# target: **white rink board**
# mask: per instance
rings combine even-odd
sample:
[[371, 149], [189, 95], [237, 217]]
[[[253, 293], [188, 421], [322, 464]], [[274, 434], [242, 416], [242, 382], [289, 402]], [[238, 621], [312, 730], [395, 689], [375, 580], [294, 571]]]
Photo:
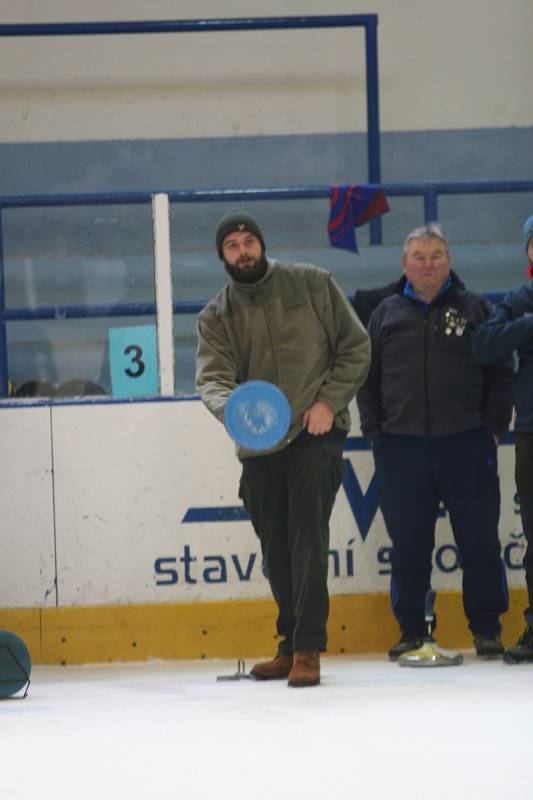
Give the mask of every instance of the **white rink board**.
[[50, 408], [42, 407], [37, 409], [23, 408], [11, 409], [0, 414], [0, 492], [2, 513], [1, 530], [0, 578], [0, 608], [50, 606], [56, 605], [56, 595], [54, 586], [55, 572]]
[[[235, 518], [243, 513], [238, 494], [240, 466], [225, 430], [205, 409], [199, 400], [182, 401], [52, 406], [52, 415], [58, 593], [59, 606], [218, 600], [271, 596], [262, 572], [259, 543], [248, 520]], [[49, 408], [3, 409], [0, 419], [9, 447], [3, 449], [3, 507], [13, 516], [7, 560], [0, 565], [3, 607], [39, 606], [53, 581], [53, 509], [50, 473]], [[369, 528], [363, 519], [372, 513], [373, 460], [370, 451], [355, 449], [361, 446], [355, 408], [354, 427], [345, 452], [347, 484], [341, 488], [334, 509], [331, 528], [330, 588], [333, 595], [388, 591], [387, 537], [379, 509]], [[514, 497], [514, 447], [507, 445], [499, 449], [503, 501], [500, 531], [511, 585], [522, 586], [525, 581], [521, 564], [524, 542]], [[438, 521], [433, 581], [434, 589], [460, 589], [461, 573], [457, 566], [447, 517]]]
[[[107, 603], [135, 603], [237, 596], [226, 586], [206, 593], [203, 587], [180, 582], [174, 591], [163, 590], [155, 584], [154, 562], [158, 557], [179, 556], [185, 542], [200, 553], [218, 552], [221, 545], [230, 552], [246, 550], [248, 543], [255, 544], [249, 523], [233, 525], [218, 524], [206, 533], [180, 523], [190, 506], [236, 505], [239, 468], [231, 442], [218, 422], [207, 413], [199, 401], [58, 407], [54, 409], [54, 437], [59, 603], [68, 606]], [[267, 591], [259, 585], [249, 596], [260, 596]]]
[[[53, 409], [58, 579], [59, 604], [67, 606], [124, 603], [141, 603], [233, 599], [270, 596], [262, 571], [259, 544], [249, 521], [183, 521], [188, 513], [197, 519], [207, 509], [216, 509], [221, 516], [241, 505], [238, 496], [240, 467], [225, 429], [195, 400], [180, 402], [57, 407]], [[380, 562], [380, 551], [389, 545], [379, 511], [364, 541], [344, 487], [339, 494], [332, 518], [331, 549], [338, 553], [331, 556], [331, 593], [356, 593], [388, 591], [387, 564]], [[513, 447], [506, 446], [499, 450], [505, 486], [501, 531], [504, 544], [513, 543], [511, 533], [519, 534], [521, 527], [513, 503]], [[374, 471], [371, 452], [346, 452], [364, 496]], [[445, 570], [454, 564], [453, 552], [445, 547], [453, 541], [446, 518], [438, 522], [438, 559]], [[460, 588], [460, 570], [446, 572], [435, 566], [434, 588]], [[510, 583], [519, 584], [523, 578], [521, 570], [509, 570]], [[515, 548], [513, 562], [520, 562], [521, 552]]]

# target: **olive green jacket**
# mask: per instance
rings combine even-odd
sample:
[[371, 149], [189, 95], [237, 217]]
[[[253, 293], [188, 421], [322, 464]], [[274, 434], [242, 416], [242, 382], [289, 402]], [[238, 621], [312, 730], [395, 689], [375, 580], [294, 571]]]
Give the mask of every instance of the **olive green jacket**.
[[[260, 380], [271, 382], [281, 389], [289, 401], [292, 416], [290, 428], [284, 440], [269, 452], [281, 449], [302, 430], [304, 412], [318, 400], [326, 402], [335, 415], [334, 425], [345, 430], [350, 430], [349, 403], [365, 380], [369, 368], [370, 354], [369, 337], [344, 294], [327, 271], [306, 264], [286, 265], [269, 259], [267, 273], [257, 284], [241, 284], [232, 280], [204, 308], [198, 316], [197, 389], [204, 404], [219, 421], [223, 422], [225, 404], [232, 390], [245, 381]], [[239, 450], [239, 457], [247, 457], [258, 453]]]

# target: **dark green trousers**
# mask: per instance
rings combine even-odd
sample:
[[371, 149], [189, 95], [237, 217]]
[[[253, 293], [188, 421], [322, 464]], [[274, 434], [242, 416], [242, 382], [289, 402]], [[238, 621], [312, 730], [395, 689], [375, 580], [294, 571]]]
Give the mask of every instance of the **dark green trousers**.
[[325, 650], [327, 643], [326, 628], [329, 610], [329, 599], [327, 583], [329, 542], [329, 521], [343, 472], [342, 452], [346, 433], [335, 428], [327, 434], [315, 437], [304, 431], [279, 453], [243, 459], [240, 495], [261, 543], [264, 567], [278, 608], [277, 632], [280, 639], [278, 653], [291, 654], [295, 650]]

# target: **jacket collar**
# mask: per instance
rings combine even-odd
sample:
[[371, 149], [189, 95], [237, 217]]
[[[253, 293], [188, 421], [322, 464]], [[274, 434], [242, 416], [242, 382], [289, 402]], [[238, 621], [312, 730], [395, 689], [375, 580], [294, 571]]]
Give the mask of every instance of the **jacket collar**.
[[427, 303], [417, 296], [411, 284], [404, 275], [398, 283], [397, 292], [427, 307], [431, 306], [438, 303], [450, 294], [458, 290], [466, 288], [456, 273], [450, 269], [450, 274], [446, 282], [439, 293], [431, 303]]

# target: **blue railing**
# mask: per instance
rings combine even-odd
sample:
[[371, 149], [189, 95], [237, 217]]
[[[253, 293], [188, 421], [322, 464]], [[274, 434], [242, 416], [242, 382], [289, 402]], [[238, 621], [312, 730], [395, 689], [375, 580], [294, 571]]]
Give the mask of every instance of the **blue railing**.
[[[115, 193], [36, 195], [0, 195], [0, 397], [6, 397], [8, 392], [8, 367], [6, 323], [11, 321], [88, 318], [155, 315], [155, 303], [126, 303], [107, 305], [75, 305], [5, 308], [5, 291], [2, 213], [4, 209], [67, 206], [133, 204], [150, 204], [154, 194], [164, 192], [172, 203], [196, 203], [222, 201], [247, 201], [328, 198], [329, 187], [320, 186], [267, 188], [184, 190], [165, 190], [139, 192]], [[406, 183], [381, 185], [387, 197], [422, 197], [424, 202], [424, 222], [438, 221], [438, 196], [443, 195], [455, 195], [497, 193], [517, 193], [533, 191], [533, 180], [510, 180], [506, 181]], [[173, 304], [174, 314], [194, 314], [199, 312], [205, 303], [205, 299], [189, 301], [180, 301]], [[499, 295], [495, 292], [490, 298], [498, 301]]]
[[210, 32], [256, 30], [308, 28], [373, 27], [377, 26], [377, 15], [372, 14], [364, 15], [344, 15], [242, 18], [189, 20], [156, 20], [56, 23], [17, 23], [0, 25], [0, 36], [13, 37], [92, 35], [141, 34], [192, 32]]

